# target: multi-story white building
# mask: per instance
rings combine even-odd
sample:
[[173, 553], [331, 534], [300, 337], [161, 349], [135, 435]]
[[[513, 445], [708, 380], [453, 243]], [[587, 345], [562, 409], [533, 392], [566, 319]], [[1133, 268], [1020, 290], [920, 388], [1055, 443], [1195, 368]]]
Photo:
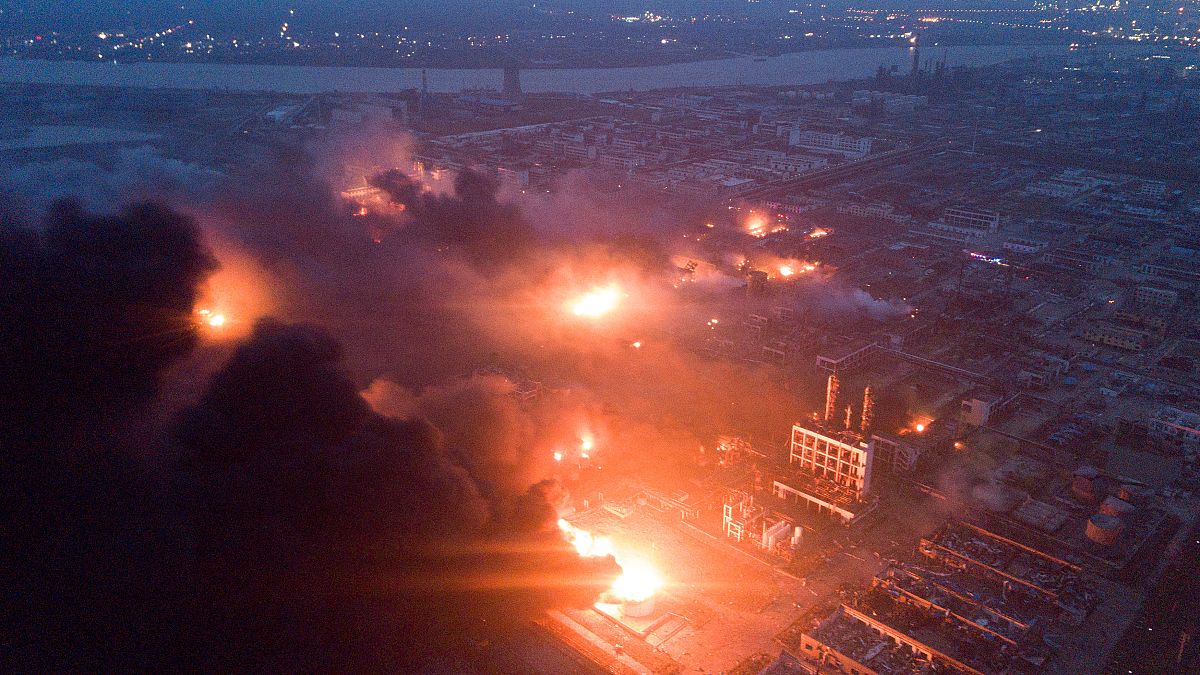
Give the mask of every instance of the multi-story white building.
[[838, 133], [821, 132], [812, 130], [791, 129], [789, 133], [789, 145], [837, 152], [852, 158], [861, 158], [870, 153], [873, 139], [868, 137], [853, 137]]
[[1147, 331], [1131, 328], [1110, 323], [1093, 323], [1084, 328], [1082, 337], [1090, 342], [1096, 342], [1123, 349], [1134, 351], [1140, 351], [1150, 342], [1151, 334]]
[[1001, 214], [992, 210], [963, 207], [951, 207], [946, 209], [940, 222], [949, 227], [982, 232], [994, 232], [999, 229]]
[[836, 434], [810, 429], [799, 423], [793, 425], [788, 470], [774, 479], [772, 491], [779, 498], [801, 504], [808, 508], [836, 518], [844, 524], [851, 524], [869, 510], [866, 498], [871, 488], [871, 476], [874, 448], [874, 440], [864, 441], [861, 436], [851, 433]]
[[860, 217], [899, 223], [904, 223], [911, 220], [911, 216], [896, 212], [893, 205], [886, 203], [866, 203], [852, 202], [847, 204], [840, 204], [836, 207], [838, 212]]

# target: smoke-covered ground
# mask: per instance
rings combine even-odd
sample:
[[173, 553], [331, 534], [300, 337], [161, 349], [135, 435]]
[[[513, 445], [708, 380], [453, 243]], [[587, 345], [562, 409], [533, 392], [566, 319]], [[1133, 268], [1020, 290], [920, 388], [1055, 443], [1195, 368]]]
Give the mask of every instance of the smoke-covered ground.
[[[3, 239], [3, 416], [6, 592], [18, 601], [6, 620], [5, 656], [13, 670], [354, 670], [471, 668], [454, 657], [466, 636], [485, 634], [554, 606], [590, 604], [619, 572], [612, 558], [580, 559], [555, 525], [571, 478], [553, 456], [588, 437], [611, 472], [666, 482], [678, 479], [708, 435], [732, 429], [784, 429], [797, 414], [795, 397], [753, 368], [701, 359], [673, 337], [679, 325], [728, 302], [728, 283], [685, 296], [671, 288], [674, 231], [637, 222], [635, 212], [581, 215], [562, 194], [519, 207], [500, 198], [494, 182], [467, 171], [436, 187], [394, 170], [371, 177], [388, 201], [363, 212], [332, 189], [321, 153], [277, 147], [228, 176], [146, 153], [121, 154], [110, 171], [63, 165], [25, 167], [6, 176]], [[83, 202], [44, 206], [61, 194], [31, 189], [46, 172], [63, 174]], [[610, 289], [617, 305], [609, 315], [589, 316], [570, 309], [580, 294]], [[533, 380], [543, 385], [540, 397], [520, 403], [514, 393]]]

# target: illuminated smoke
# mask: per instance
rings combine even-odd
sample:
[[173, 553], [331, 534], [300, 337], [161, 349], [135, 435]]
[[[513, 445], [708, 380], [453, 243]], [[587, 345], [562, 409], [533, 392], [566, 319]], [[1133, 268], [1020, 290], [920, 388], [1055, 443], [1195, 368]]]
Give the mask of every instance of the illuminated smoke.
[[[498, 452], [479, 457], [474, 443], [522, 431], [459, 427], [445, 432], [420, 418], [388, 419], [371, 410], [347, 375], [339, 346], [322, 330], [265, 321], [236, 353], [180, 427], [198, 505], [192, 521], [200, 557], [200, 588], [214, 609], [201, 615], [200, 631], [217, 664], [228, 658], [238, 663], [254, 649], [278, 666], [289, 662], [288, 645], [318, 640], [350, 655], [334, 662], [344, 667], [414, 666], [441, 653], [461, 636], [446, 627], [475, 618], [491, 622], [522, 621], [549, 607], [588, 604], [618, 576], [612, 560], [579, 557], [556, 527], [556, 504], [562, 497], [553, 481], [520, 486], [506, 474], [522, 460]], [[490, 397], [486, 382], [450, 395], [459, 415], [473, 412], [463, 404], [472, 397]], [[219, 625], [232, 615], [242, 630], [235, 638], [221, 634]], [[383, 662], [375, 660], [379, 645], [396, 646]], [[503, 416], [484, 414], [492, 426], [503, 424]], [[502, 410], [510, 399], [502, 396], [493, 404]]]

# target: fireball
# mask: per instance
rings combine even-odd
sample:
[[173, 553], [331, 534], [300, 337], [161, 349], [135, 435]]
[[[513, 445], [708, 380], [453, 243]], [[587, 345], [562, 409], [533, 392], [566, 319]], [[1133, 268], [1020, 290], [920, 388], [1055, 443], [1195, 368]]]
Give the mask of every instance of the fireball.
[[765, 220], [758, 216], [752, 216], [746, 220], [745, 229], [749, 235], [759, 238], [765, 237], [767, 233], [767, 225]]
[[622, 601], [635, 603], [647, 600], [662, 588], [663, 582], [657, 571], [652, 567], [639, 561], [621, 561], [622, 573], [614, 582], [610, 590], [613, 595]]
[[225, 326], [227, 322], [227, 318], [225, 314], [213, 311], [209, 309], [200, 309], [195, 312], [200, 316], [199, 322], [203, 325], [213, 329], [219, 329]]
[[597, 318], [612, 312], [618, 304], [621, 296], [618, 288], [613, 285], [601, 288], [594, 289], [569, 303], [569, 310], [577, 316], [591, 318]]
[[575, 527], [564, 519], [559, 519], [558, 526], [563, 531], [567, 541], [573, 545], [580, 556], [585, 558], [596, 557], [602, 557], [614, 555], [614, 551], [611, 539], [603, 536], [597, 536], [585, 530]]
[[624, 603], [639, 603], [649, 599], [664, 586], [663, 578], [654, 567], [643, 561], [629, 558], [617, 550], [609, 537], [600, 536], [576, 527], [564, 519], [559, 519], [558, 525], [568, 542], [572, 544], [581, 557], [596, 557], [613, 556], [621, 567], [622, 571], [609, 590], [610, 594]]

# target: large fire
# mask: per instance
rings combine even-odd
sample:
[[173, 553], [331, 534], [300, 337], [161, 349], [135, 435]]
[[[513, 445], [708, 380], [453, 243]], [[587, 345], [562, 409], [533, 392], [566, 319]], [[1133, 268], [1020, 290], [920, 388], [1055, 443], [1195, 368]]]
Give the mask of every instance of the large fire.
[[221, 329], [227, 324], [227, 316], [219, 311], [215, 312], [209, 309], [200, 309], [195, 311], [199, 317], [200, 323], [214, 329]]
[[619, 303], [621, 297], [620, 290], [614, 285], [594, 289], [568, 303], [569, 310], [577, 316], [592, 318], [601, 317], [613, 311]]
[[623, 602], [637, 603], [647, 600], [660, 590], [664, 583], [659, 573], [650, 565], [642, 561], [631, 559], [617, 551], [609, 537], [595, 535], [590, 532], [576, 527], [564, 519], [559, 519], [558, 526], [563, 532], [568, 542], [572, 544], [581, 557], [596, 557], [613, 556], [622, 569], [622, 573], [613, 583], [609, 591], [615, 598]]
[[812, 272], [816, 270], [816, 264], [805, 262], [786, 262], [779, 265], [775, 270], [777, 278], [789, 279], [799, 274]]
[[743, 226], [746, 233], [756, 238], [764, 238], [769, 235], [788, 231], [787, 225], [751, 211], [744, 221]]
[[219, 341], [242, 338], [251, 331], [257, 319], [270, 313], [273, 302], [269, 276], [252, 258], [214, 235], [210, 235], [210, 243], [221, 266], [208, 280], [201, 291], [193, 310], [193, 320], [206, 340]]

